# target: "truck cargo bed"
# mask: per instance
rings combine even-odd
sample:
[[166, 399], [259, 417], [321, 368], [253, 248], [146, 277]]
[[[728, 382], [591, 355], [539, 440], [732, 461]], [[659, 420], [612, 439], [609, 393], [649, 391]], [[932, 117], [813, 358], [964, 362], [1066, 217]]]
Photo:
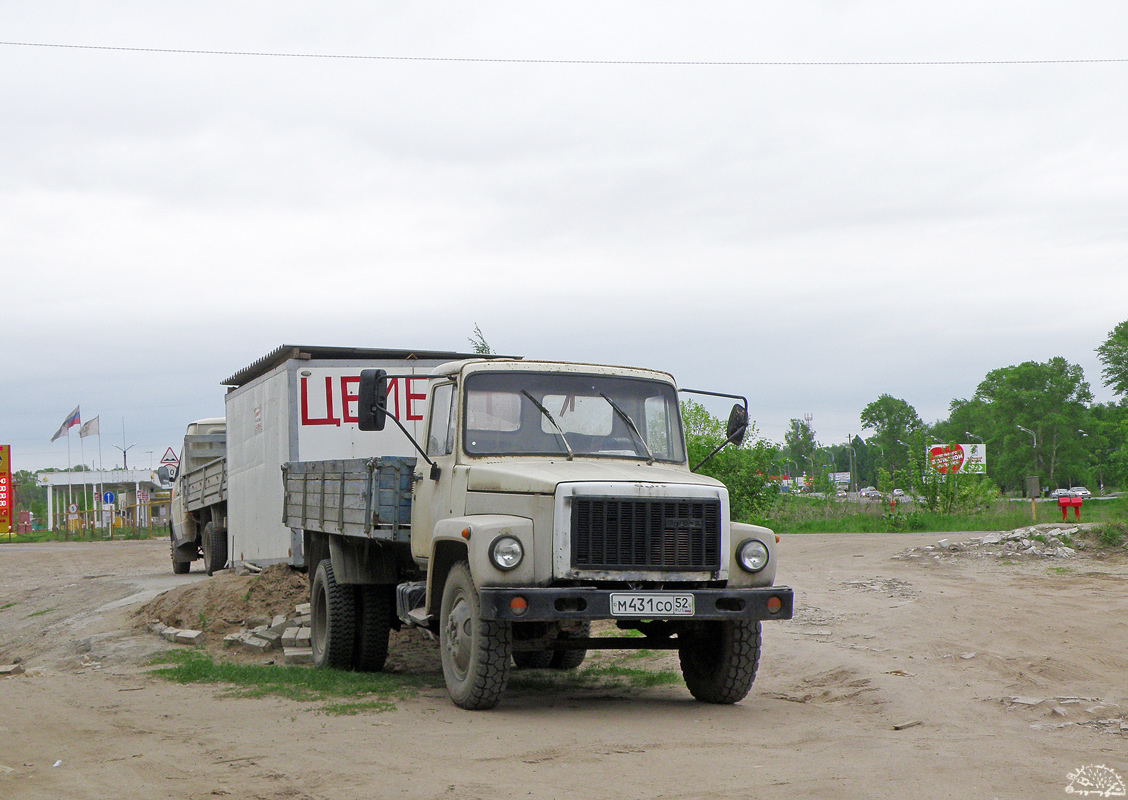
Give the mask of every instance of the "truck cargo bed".
[[283, 463], [284, 503], [283, 523], [289, 528], [401, 542], [409, 542], [412, 480], [416, 459], [412, 457], [386, 456], [376, 458]]
[[185, 474], [182, 481], [183, 489], [182, 501], [186, 510], [192, 512], [227, 501], [227, 474], [225, 458], [220, 457]]

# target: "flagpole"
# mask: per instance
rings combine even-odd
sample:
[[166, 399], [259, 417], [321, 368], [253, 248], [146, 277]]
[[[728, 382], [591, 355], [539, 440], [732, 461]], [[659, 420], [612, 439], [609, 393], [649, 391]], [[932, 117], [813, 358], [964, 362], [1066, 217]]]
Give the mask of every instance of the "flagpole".
[[69, 425], [66, 432], [67, 439], [68, 457], [68, 468], [67, 472], [68, 480], [68, 492], [66, 509], [67, 513], [64, 516], [64, 539], [69, 538], [69, 521], [70, 507], [73, 502], [72, 477], [71, 469], [72, 469], [70, 440], [69, 435]]

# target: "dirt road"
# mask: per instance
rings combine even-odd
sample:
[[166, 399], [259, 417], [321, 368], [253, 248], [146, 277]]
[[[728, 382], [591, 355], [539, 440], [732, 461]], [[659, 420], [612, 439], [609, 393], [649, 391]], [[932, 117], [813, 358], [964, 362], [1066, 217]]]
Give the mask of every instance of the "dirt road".
[[0, 798], [42, 798], [466, 798], [1055, 798], [1083, 790], [1084, 775], [1128, 776], [1128, 569], [1126, 560], [985, 558], [956, 554], [900, 559], [893, 556], [941, 537], [934, 535], [808, 535], [784, 537], [779, 580], [796, 588], [797, 617], [790, 623], [766, 624], [760, 674], [748, 699], [733, 707], [696, 704], [682, 685], [628, 692], [592, 690], [512, 690], [492, 712], [461, 712], [439, 688], [397, 703], [394, 711], [337, 717], [287, 699], [231, 699], [212, 686], [178, 686], [146, 674], [145, 655], [166, 645], [136, 628], [133, 615], [141, 602], [182, 581], [210, 580], [198, 572], [172, 577], [164, 542], [0, 546], [0, 665], [21, 657], [25, 675], [0, 679]]

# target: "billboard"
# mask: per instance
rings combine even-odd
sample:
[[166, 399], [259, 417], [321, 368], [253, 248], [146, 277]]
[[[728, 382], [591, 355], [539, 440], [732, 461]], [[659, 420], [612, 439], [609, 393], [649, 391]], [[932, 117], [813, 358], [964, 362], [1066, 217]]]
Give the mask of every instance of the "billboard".
[[0, 445], [0, 533], [10, 533], [14, 502], [14, 494], [12, 486], [10, 464], [10, 445]]
[[952, 474], [986, 474], [986, 452], [985, 445], [980, 443], [931, 445], [926, 449], [926, 461], [929, 471], [943, 475]]

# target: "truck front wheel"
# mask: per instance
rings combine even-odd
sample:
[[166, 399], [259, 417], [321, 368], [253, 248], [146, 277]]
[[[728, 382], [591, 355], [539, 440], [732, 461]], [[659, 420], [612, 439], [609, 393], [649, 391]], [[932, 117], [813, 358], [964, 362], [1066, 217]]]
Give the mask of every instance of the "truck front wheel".
[[311, 586], [311, 645], [315, 667], [323, 668], [350, 669], [353, 665], [356, 635], [355, 628], [355, 594], [353, 586], [342, 586], [336, 582], [331, 562], [324, 558], [317, 566]]
[[679, 656], [682, 673], [690, 693], [699, 701], [720, 704], [731, 704], [740, 701], [749, 693], [757, 672], [761, 640], [760, 621], [711, 621], [698, 623], [688, 632], [679, 634]]
[[440, 614], [440, 652], [444, 676], [449, 695], [455, 704], [465, 709], [476, 710], [492, 708], [498, 703], [506, 685], [512, 651], [512, 629], [510, 623], [481, 619], [479, 598], [467, 562], [459, 561], [450, 571], [443, 589]]

